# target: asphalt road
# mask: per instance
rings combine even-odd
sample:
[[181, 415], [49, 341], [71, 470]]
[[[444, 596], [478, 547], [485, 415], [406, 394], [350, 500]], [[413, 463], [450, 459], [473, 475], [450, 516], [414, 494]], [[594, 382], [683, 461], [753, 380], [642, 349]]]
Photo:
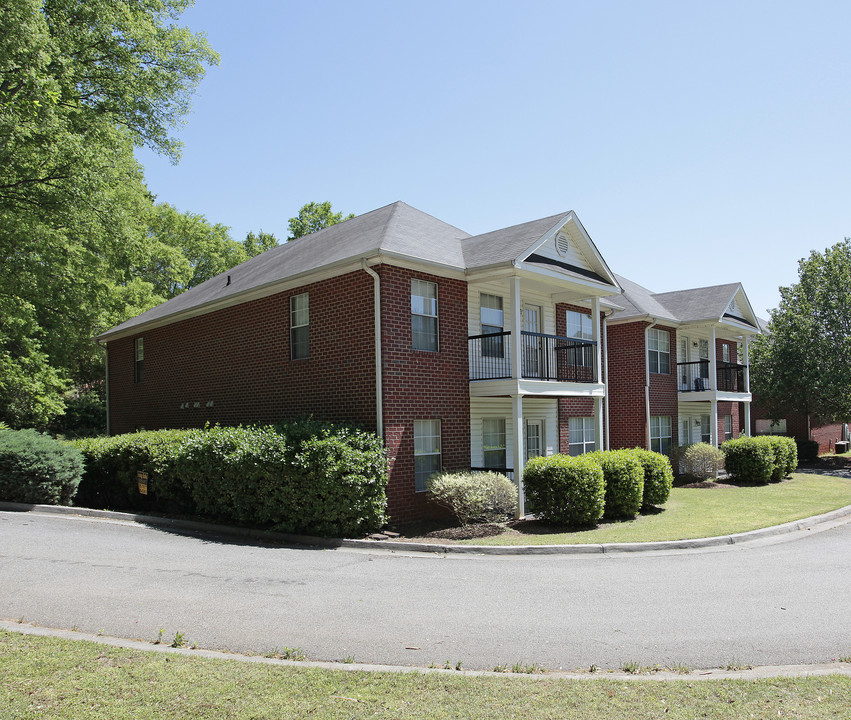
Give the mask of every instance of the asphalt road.
[[618, 668], [627, 662], [701, 668], [743, 665], [815, 663], [851, 655], [851, 525], [720, 549], [612, 555], [514, 556], [448, 556], [276, 547], [184, 534], [129, 523], [0, 511], [0, 618], [137, 639], [173, 638], [176, 631], [205, 648], [260, 653], [299, 647], [309, 659], [424, 666], [462, 663], [465, 669], [493, 669], [497, 664], [536, 663], [548, 669]]

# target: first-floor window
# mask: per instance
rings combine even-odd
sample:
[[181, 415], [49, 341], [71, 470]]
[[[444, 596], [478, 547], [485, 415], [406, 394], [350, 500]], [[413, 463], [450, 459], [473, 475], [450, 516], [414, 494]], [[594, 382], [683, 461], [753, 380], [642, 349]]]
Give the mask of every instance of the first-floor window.
[[297, 359], [309, 358], [309, 293], [301, 293], [290, 298], [291, 312], [291, 359]]
[[595, 430], [595, 422], [593, 417], [574, 417], [569, 419], [569, 455], [575, 456], [594, 451], [596, 447]]
[[651, 450], [663, 454], [669, 454], [671, 450], [672, 436], [672, 425], [670, 416], [651, 416], [650, 428]]
[[711, 444], [711, 417], [708, 415], [702, 415], [700, 419], [701, 435], [701, 442], [707, 444]]
[[143, 338], [140, 337], [135, 339], [135, 350], [134, 373], [134, 381], [138, 383], [142, 382], [143, 378], [144, 351]]
[[424, 492], [427, 488], [426, 484], [428, 479], [432, 474], [441, 470], [441, 420], [415, 420], [414, 425], [414, 450], [415, 488], [416, 492]]
[[483, 453], [484, 467], [489, 468], [502, 469], [506, 468], [506, 423], [504, 418], [483, 418]]
[[733, 429], [732, 416], [728, 415], [724, 416], [725, 434], [725, 440], [729, 440], [733, 438]]

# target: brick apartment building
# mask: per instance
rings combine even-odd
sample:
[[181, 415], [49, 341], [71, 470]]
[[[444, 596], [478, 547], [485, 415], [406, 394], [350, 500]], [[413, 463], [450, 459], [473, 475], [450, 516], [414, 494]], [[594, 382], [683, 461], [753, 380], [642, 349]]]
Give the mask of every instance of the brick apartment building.
[[383, 435], [390, 456], [389, 513], [395, 522], [434, 514], [424, 490], [428, 474], [438, 469], [498, 468], [516, 479], [522, 490], [522, 466], [529, 457], [558, 452], [577, 454], [596, 448], [643, 446], [665, 452], [674, 444], [704, 439], [716, 443], [748, 426], [747, 344], [759, 326], [740, 284], [658, 295], [613, 274], [573, 211], [474, 237], [399, 201], [270, 250], [106, 332], [97, 339], [107, 346], [108, 430], [113, 434], [145, 429], [275, 421], [300, 416], [357, 423]]

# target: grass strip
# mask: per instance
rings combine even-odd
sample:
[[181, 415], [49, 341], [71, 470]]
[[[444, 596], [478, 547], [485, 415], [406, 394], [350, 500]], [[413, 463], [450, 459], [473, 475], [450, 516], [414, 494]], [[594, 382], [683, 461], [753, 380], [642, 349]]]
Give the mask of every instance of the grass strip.
[[171, 719], [279, 718], [378, 719], [389, 720], [459, 718], [599, 718], [765, 718], [792, 717], [812, 719], [847, 717], [851, 709], [851, 678], [844, 676], [746, 680], [634, 682], [601, 678], [582, 680], [474, 677], [447, 675], [351, 672], [253, 665], [232, 661], [169, 655], [103, 646], [95, 643], [24, 635], [0, 631], [0, 718], [89, 720], [99, 718], [140, 720], [167, 717]]
[[574, 544], [642, 542], [689, 539], [733, 534], [772, 526], [825, 513], [851, 504], [851, 479], [795, 472], [791, 478], [780, 483], [747, 487], [739, 486], [710, 489], [702, 488], [674, 488], [668, 501], [660, 513], [640, 515], [632, 521], [603, 522], [595, 529], [566, 532], [532, 523], [523, 532], [513, 532], [491, 537], [462, 541], [466, 544], [500, 545]]

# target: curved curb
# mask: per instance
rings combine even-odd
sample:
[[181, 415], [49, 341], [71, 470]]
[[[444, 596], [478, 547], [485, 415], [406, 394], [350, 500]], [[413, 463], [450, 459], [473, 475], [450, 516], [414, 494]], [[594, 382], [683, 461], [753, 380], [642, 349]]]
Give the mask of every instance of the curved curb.
[[202, 532], [268, 542], [323, 548], [350, 548], [397, 552], [422, 552], [442, 554], [489, 555], [540, 555], [609, 554], [685, 550], [706, 548], [740, 544], [800, 531], [810, 530], [819, 525], [826, 525], [851, 518], [851, 505], [819, 515], [765, 528], [735, 534], [694, 539], [637, 543], [501, 546], [479, 545], [454, 545], [383, 540], [324, 538], [188, 520], [76, 507], [26, 504], [0, 501], [0, 511], [28, 512], [110, 519], [178, 530]]
[[204, 649], [174, 648], [168, 645], [69, 630], [43, 627], [25, 623], [0, 620], [0, 630], [21, 634], [56, 638], [74, 641], [87, 641], [109, 646], [146, 652], [162, 653], [248, 663], [319, 669], [334, 671], [410, 674], [414, 673], [477, 677], [495, 677], [520, 681], [553, 680], [573, 680], [662, 681], [691, 681], [732, 680], [787, 677], [803, 677], [837, 675], [851, 676], [851, 664], [835, 661], [828, 663], [789, 665], [757, 666], [742, 670], [728, 670], [716, 668], [680, 673], [665, 670], [631, 674], [622, 671], [600, 670], [594, 673], [583, 671], [557, 671], [532, 674], [390, 665], [317, 661], [298, 661]]

